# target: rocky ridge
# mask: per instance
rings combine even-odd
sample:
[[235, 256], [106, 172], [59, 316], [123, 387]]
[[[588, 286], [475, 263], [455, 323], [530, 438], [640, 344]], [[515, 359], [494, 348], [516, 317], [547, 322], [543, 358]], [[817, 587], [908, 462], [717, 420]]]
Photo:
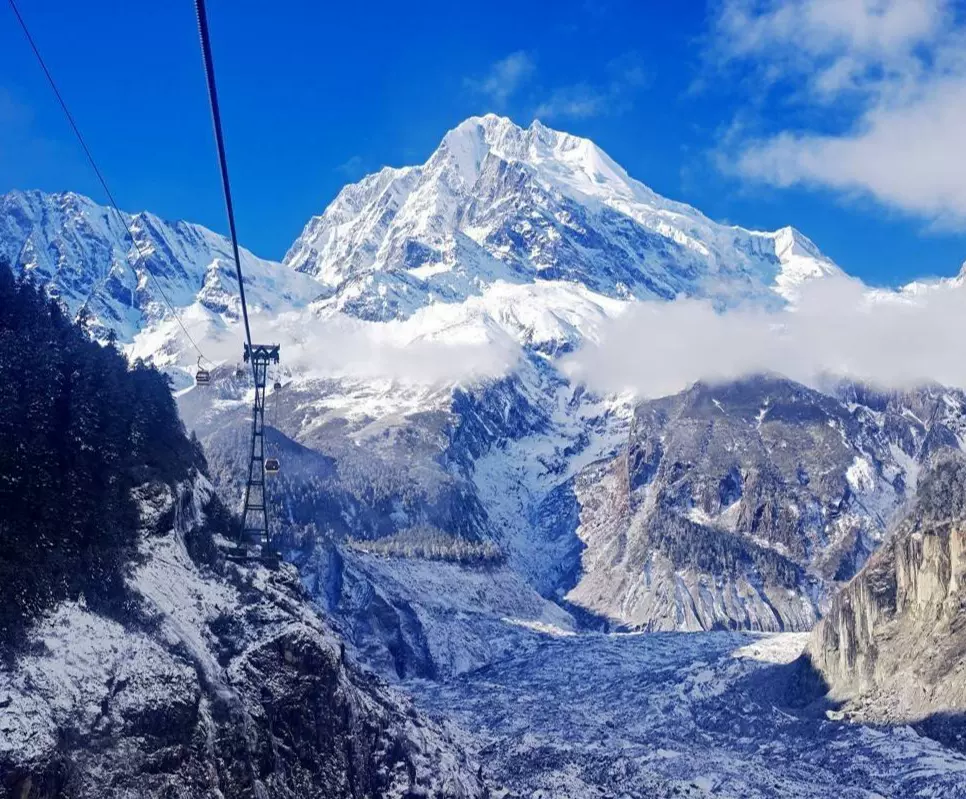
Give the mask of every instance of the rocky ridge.
[[774, 376], [759, 376], [724, 384], [698, 384], [678, 395], [637, 405], [626, 443], [613, 458], [589, 465], [571, 483], [579, 517], [576, 533], [584, 547], [577, 582], [567, 595], [569, 601], [626, 625], [649, 629], [811, 629], [832, 595], [876, 549], [893, 514], [914, 491], [919, 468], [938, 447], [958, 444], [966, 398], [958, 392], [940, 390], [879, 395], [854, 386], [838, 387], [838, 398]]
[[[197, 797], [483, 797], [490, 795], [458, 748], [398, 694], [355, 665], [346, 649], [308, 600], [290, 566], [275, 572], [214, 562], [200, 566], [188, 551], [205, 552], [203, 508], [212, 488], [200, 474], [176, 492], [155, 486], [143, 495], [145, 531], [140, 562], [130, 579], [134, 600], [128, 625], [93, 614], [81, 599], [61, 605], [32, 632], [32, 648], [0, 673], [0, 780], [4, 795], [23, 799], [148, 796]], [[174, 514], [175, 529], [157, 530], [154, 525]]]

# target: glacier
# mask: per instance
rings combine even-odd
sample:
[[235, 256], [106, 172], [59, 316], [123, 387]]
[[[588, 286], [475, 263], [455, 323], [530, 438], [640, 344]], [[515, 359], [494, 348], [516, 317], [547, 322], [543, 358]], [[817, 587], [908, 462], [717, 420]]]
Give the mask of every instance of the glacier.
[[[279, 483], [276, 514], [306, 563], [320, 561], [305, 540], [337, 551], [345, 573], [375, 575], [357, 551], [340, 552], [347, 538], [376, 539], [424, 526], [458, 537], [497, 543], [519, 584], [549, 606], [527, 617], [535, 622], [556, 611], [601, 614], [596, 624], [701, 629], [720, 624], [758, 629], [803, 629], [815, 621], [833, 585], [853, 572], [874, 548], [889, 514], [903, 502], [929, 435], [959, 441], [961, 396], [951, 392], [939, 418], [929, 397], [896, 397], [888, 413], [838, 396], [825, 419], [839, 426], [845, 450], [869, 465], [861, 487], [845, 482], [822, 489], [801, 522], [769, 510], [809, 552], [768, 540], [778, 533], [748, 528], [756, 509], [719, 514], [707, 498], [679, 497], [666, 520], [703, 537], [732, 536], [738, 555], [799, 576], [774, 586], [753, 567], [715, 575], [716, 565], [684, 570], [634, 532], [629, 535], [647, 550], [603, 569], [595, 548], [619, 530], [604, 533], [587, 505], [605, 473], [632, 451], [643, 415], [631, 394], [598, 394], [574, 382], [561, 367], [565, 356], [600, 338], [602, 327], [638, 303], [688, 297], [708, 300], [721, 309], [748, 304], [763, 308], [786, 307], [811, 282], [847, 276], [793, 227], [765, 233], [717, 223], [686, 204], [663, 198], [629, 175], [593, 142], [534, 123], [526, 129], [493, 114], [468, 119], [446, 134], [437, 150], [420, 166], [385, 169], [343, 189], [323, 213], [309, 221], [280, 264], [241, 251], [256, 334], [283, 344], [282, 391], [270, 408], [273, 442], [291, 466]], [[219, 468], [219, 489], [234, 502], [250, 388], [237, 376], [239, 321], [227, 240], [202, 227], [143, 214], [120, 215], [78, 195], [13, 192], [0, 199], [0, 253], [77, 313], [83, 307], [96, 336], [112, 330], [131, 357], [152, 360], [174, 376], [183, 416], [202, 438]], [[192, 388], [190, 377], [197, 356], [181, 330], [182, 322], [214, 365], [211, 389]], [[633, 529], [655, 523], [649, 504], [668, 493], [654, 485], [627, 494], [644, 515], [625, 514]], [[769, 503], [803, 502], [769, 477]], [[743, 485], [762, 481], [773, 466], [744, 464]], [[901, 422], [907, 405], [930, 402], [919, 425]], [[346, 614], [361, 620], [364, 607], [345, 598]], [[826, 395], [802, 394], [818, 413]], [[753, 438], [760, 432], [739, 425], [733, 435]], [[804, 438], [791, 455], [809, 457]], [[394, 597], [401, 607], [417, 597]]]

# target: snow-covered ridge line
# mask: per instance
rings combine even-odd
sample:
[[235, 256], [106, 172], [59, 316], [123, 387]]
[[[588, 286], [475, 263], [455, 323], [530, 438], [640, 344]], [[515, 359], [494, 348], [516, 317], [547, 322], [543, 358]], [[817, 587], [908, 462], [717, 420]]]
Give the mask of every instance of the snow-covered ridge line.
[[[717, 225], [689, 206], [663, 199], [629, 175], [591, 141], [551, 130], [538, 123], [524, 130], [503, 117], [489, 116], [469, 119], [445, 136], [438, 150], [421, 166], [385, 169], [345, 188], [321, 216], [312, 219], [281, 265], [241, 251], [250, 307], [261, 335], [284, 343], [297, 372], [380, 379], [396, 377], [400, 350], [424, 345], [442, 353], [421, 360], [475, 366], [432, 374], [430, 382], [457, 383], [495, 376], [513, 367], [515, 348], [549, 354], [572, 350], [597, 339], [596, 329], [635, 300], [707, 295], [725, 307], [744, 294], [767, 304], [781, 303], [803, 282], [837, 271], [811, 243], [789, 228], [770, 235]], [[114, 331], [132, 358], [145, 358], [171, 370], [184, 386], [197, 355], [161, 296], [163, 292], [209, 361], [236, 362], [239, 306], [228, 240], [196, 224], [165, 221], [151, 214], [120, 214], [73, 193], [13, 192], [0, 198], [0, 256], [41, 282], [74, 313], [84, 306], [97, 335]], [[355, 327], [346, 346], [344, 317], [365, 322], [406, 321], [394, 327]], [[453, 343], [476, 354], [449, 353]], [[353, 364], [367, 365], [362, 375]]]
[[334, 307], [371, 318], [405, 316], [426, 303], [463, 300], [496, 278], [529, 282], [562, 277], [610, 297], [665, 299], [677, 296], [708, 296], [729, 304], [739, 296], [774, 305], [790, 297], [801, 282], [842, 272], [806, 238], [789, 227], [769, 234], [717, 224], [689, 205], [665, 199], [631, 176], [590, 140], [555, 131], [535, 121], [527, 130], [505, 118], [490, 114], [468, 119], [445, 135], [439, 147], [422, 166], [383, 170], [343, 190], [322, 215], [313, 218], [283, 260], [295, 270], [311, 274], [330, 289]]
[[[480, 338], [480, 326], [501, 331], [523, 346], [545, 351], [571, 350], [594, 337], [600, 318], [590, 303], [613, 317], [625, 303], [686, 297], [709, 300], [719, 310], [740, 304], [775, 309], [794, 304], [807, 283], [847, 276], [806, 237], [790, 226], [771, 233], [716, 223], [691, 206], [664, 198], [630, 175], [593, 142], [534, 123], [524, 129], [505, 118], [490, 114], [468, 119], [446, 134], [437, 150], [421, 165], [384, 169], [344, 188], [323, 213], [311, 219], [280, 265], [241, 250], [249, 297], [259, 327], [287, 317], [289, 327], [297, 328], [340, 315], [377, 322], [418, 318], [426, 339]], [[158, 286], [170, 298], [192, 334], [216, 360], [234, 360], [238, 302], [228, 240], [196, 224], [166, 221], [148, 213], [120, 214], [73, 193], [51, 194], [17, 191], [0, 197], [0, 255], [43, 282], [74, 311], [85, 304], [96, 329], [113, 329], [135, 357], [148, 357], [162, 365], [187, 364], [197, 357], [159, 296]], [[869, 300], [902, 299], [962, 283], [957, 280], [915, 282], [898, 292], [869, 291]], [[147, 257], [147, 265], [138, 264], [128, 225]]]
[[[164, 334], [152, 353], [162, 365], [190, 346], [169, 327], [177, 327], [164, 297], [185, 316], [193, 338], [200, 340], [216, 335], [239, 319], [240, 303], [229, 240], [199, 225], [181, 221], [167, 221], [149, 213], [123, 214], [72, 192], [49, 194], [37, 191], [16, 191], [0, 196], [0, 255], [19, 273], [28, 274], [75, 313], [84, 305], [94, 331], [103, 334], [112, 329], [121, 342], [130, 343], [141, 331], [160, 331]], [[275, 314], [294, 307], [304, 307], [319, 293], [313, 282], [242, 248], [241, 254], [249, 303], [255, 314]]]

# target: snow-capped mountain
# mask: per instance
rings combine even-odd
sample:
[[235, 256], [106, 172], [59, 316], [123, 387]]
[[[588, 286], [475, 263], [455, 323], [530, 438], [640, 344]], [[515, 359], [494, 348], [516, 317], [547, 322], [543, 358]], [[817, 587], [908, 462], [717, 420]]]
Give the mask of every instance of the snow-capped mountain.
[[[112, 329], [121, 342], [132, 342], [142, 331], [158, 329], [164, 334], [151, 354], [162, 364], [182, 354], [190, 361], [196, 356], [181, 336], [167, 302], [180, 311], [193, 338], [199, 340], [217, 333], [217, 329], [238, 322], [241, 312], [230, 242], [202, 226], [181, 221], [169, 222], [149, 213], [123, 214], [71, 192], [56, 194], [16, 191], [0, 196], [0, 254], [16, 271], [28, 274], [76, 314], [84, 307], [93, 326], [102, 335]], [[240, 249], [248, 300], [255, 313], [273, 314], [308, 303], [319, 292], [311, 281]]]
[[552, 130], [535, 121], [527, 130], [493, 114], [467, 120], [446, 135], [440, 146], [422, 166], [400, 169], [386, 168], [343, 190], [323, 214], [312, 219], [285, 257], [285, 265], [317, 278], [331, 293], [334, 306], [369, 320], [405, 317], [431, 302], [461, 302], [496, 282], [567, 281], [610, 298], [669, 299], [679, 296], [709, 297], [725, 304], [750, 300], [771, 304], [793, 295], [797, 285], [811, 278], [842, 274], [807, 238], [790, 227], [767, 234], [717, 224], [692, 207], [662, 198], [627, 173], [591, 141]]
[[[505, 118], [490, 115], [467, 120], [446, 135], [437, 151], [422, 166], [384, 170], [344, 189], [321, 216], [313, 218], [279, 265], [241, 250], [247, 293], [253, 313], [272, 320], [287, 311], [326, 317], [338, 312], [365, 320], [416, 319], [419, 335], [431, 338], [458, 328], [493, 328], [526, 345], [577, 347], [603, 318], [619, 313], [629, 300], [708, 296], [721, 306], [748, 301], [770, 306], [792, 299], [801, 283], [842, 272], [800, 233], [790, 227], [768, 234], [717, 224], [689, 206], [663, 199], [625, 172], [591, 141], [550, 130], [537, 122], [523, 130]], [[196, 358], [163, 299], [178, 309], [194, 339], [224, 338], [240, 314], [228, 240], [198, 225], [162, 220], [150, 213], [120, 214], [73, 193], [47, 195], [33, 190], [0, 196], [0, 255], [18, 271], [30, 273], [76, 313], [83, 306], [96, 330], [113, 329], [123, 343], [143, 339], [133, 353], [171, 364], [183, 350], [186, 362]]]
[[[951, 395], [941, 414], [923, 416], [921, 394], [895, 399], [889, 413], [877, 399], [833, 396], [792, 384], [709, 395], [696, 416], [686, 394], [661, 409], [573, 384], [562, 369], [561, 356], [597, 339], [602, 325], [636, 303], [694, 296], [723, 309], [743, 302], [767, 309], [794, 302], [802, 285], [845, 275], [792, 227], [766, 233], [718, 224], [691, 207], [659, 197], [586, 139], [489, 115], [459, 124], [422, 166], [384, 170], [344, 189], [321, 215], [312, 219], [280, 264], [242, 254], [257, 333], [282, 343], [285, 389], [273, 400], [271, 446], [286, 464], [273, 494], [274, 515], [306, 582], [376, 664], [399, 675], [462, 672], [517, 646], [520, 625], [572, 630], [584, 623], [683, 629], [726, 626], [772, 629], [810, 625], [833, 587], [860, 567], [929, 451], [922, 442], [934, 435], [958, 446], [960, 397]], [[236, 499], [250, 411], [249, 385], [233, 375], [241, 338], [227, 241], [202, 227], [143, 214], [120, 217], [82, 197], [33, 193], [9, 194], [0, 201], [0, 255], [43, 282], [75, 311], [84, 304], [99, 329], [115, 328], [131, 356], [151, 358], [187, 380], [196, 356], [156, 291], [149, 270], [216, 367], [213, 386], [181, 392], [181, 413], [206, 444], [222, 495]], [[681, 577], [671, 538], [645, 535], [659, 500], [661, 522], [683, 533], [675, 542], [726, 540]], [[756, 419], [772, 391], [796, 397], [790, 417]], [[840, 470], [809, 490], [798, 484], [798, 460], [809, 475]], [[631, 486], [626, 465], [639, 457], [655, 471]], [[466, 368], [480, 351], [502, 353], [482, 368]], [[766, 431], [793, 431], [792, 446], [777, 456], [782, 441]], [[792, 523], [786, 503], [800, 503], [808, 518]], [[125, 221], [147, 256], [144, 266], [135, 257]], [[849, 518], [849, 531], [826, 530], [837, 514]], [[717, 442], [712, 458], [701, 441]]]

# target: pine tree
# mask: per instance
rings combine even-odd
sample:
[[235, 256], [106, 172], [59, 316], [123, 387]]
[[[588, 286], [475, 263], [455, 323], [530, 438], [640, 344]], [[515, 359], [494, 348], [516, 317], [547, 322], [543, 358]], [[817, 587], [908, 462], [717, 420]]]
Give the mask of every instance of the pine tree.
[[0, 262], [0, 372], [5, 390], [0, 395], [0, 644], [13, 644], [31, 622], [58, 601], [84, 594], [89, 603], [109, 608], [123, 601], [125, 571], [137, 548], [138, 512], [132, 494], [134, 487], [153, 480], [174, 484], [186, 478], [190, 469], [204, 464], [199, 444], [187, 439], [165, 376], [141, 362], [130, 368], [109, 337], [106, 347], [92, 340], [80, 323], [71, 323], [57, 302], [49, 299], [26, 279], [16, 280], [6, 266]]

